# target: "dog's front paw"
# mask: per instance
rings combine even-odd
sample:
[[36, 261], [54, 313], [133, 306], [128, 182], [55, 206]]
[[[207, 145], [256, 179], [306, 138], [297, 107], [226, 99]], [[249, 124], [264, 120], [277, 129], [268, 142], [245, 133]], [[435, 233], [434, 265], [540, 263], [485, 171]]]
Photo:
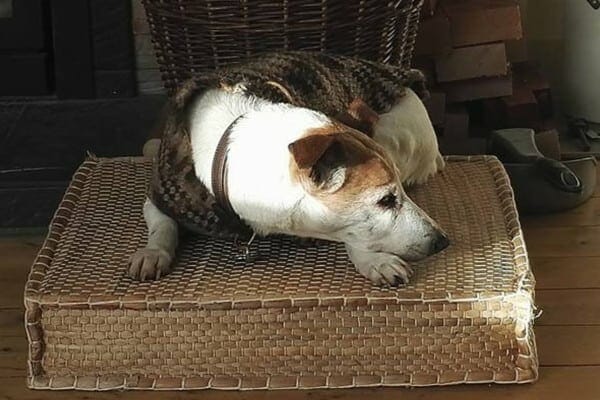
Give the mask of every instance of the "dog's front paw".
[[387, 285], [396, 286], [408, 284], [409, 280], [413, 273], [413, 269], [403, 260], [395, 255], [384, 253], [373, 253], [353, 251], [349, 250], [350, 257], [359, 273], [378, 285]]
[[128, 275], [132, 278], [142, 281], [149, 280], [158, 280], [162, 276], [166, 275], [171, 272], [171, 266], [173, 258], [167, 251], [160, 249], [143, 248], [135, 252], [130, 258], [128, 268]]
[[402, 183], [407, 186], [418, 186], [427, 182], [435, 174], [444, 169], [445, 165], [445, 161], [439, 152], [433, 157], [431, 156], [422, 158], [421, 161], [415, 164], [412, 171], [403, 177]]
[[413, 272], [412, 268], [406, 264], [403, 260], [396, 256], [390, 255], [385, 255], [382, 257], [377, 254], [372, 262], [362, 266], [356, 266], [359, 272], [370, 280], [375, 284], [383, 286], [385, 285], [398, 286], [408, 284]]

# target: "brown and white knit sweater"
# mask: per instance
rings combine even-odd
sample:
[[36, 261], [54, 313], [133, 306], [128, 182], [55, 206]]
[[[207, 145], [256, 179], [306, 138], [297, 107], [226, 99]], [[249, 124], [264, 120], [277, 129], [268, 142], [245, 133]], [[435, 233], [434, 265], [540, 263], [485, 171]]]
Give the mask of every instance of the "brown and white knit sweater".
[[170, 100], [160, 127], [162, 134], [161, 145], [148, 195], [151, 200], [161, 211], [175, 220], [181, 226], [195, 232], [216, 237], [229, 237], [249, 234], [249, 228], [234, 215], [230, 215], [217, 204], [213, 195], [195, 175], [189, 128], [189, 106], [207, 90], [218, 88], [230, 90], [241, 84], [247, 93], [276, 103], [282, 102], [319, 111], [334, 119], [343, 115], [354, 100], [360, 99], [378, 114], [385, 113], [403, 96], [406, 87], [410, 87], [422, 98], [427, 95], [424, 78], [419, 70], [405, 70], [392, 66], [359, 59], [308, 52], [286, 52], [272, 54], [190, 80]]

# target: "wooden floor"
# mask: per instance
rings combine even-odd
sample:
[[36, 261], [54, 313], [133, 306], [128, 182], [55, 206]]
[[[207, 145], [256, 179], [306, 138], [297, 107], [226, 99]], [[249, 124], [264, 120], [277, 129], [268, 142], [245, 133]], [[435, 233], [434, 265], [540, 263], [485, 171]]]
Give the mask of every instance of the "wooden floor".
[[523, 224], [534, 272], [537, 280], [536, 301], [543, 312], [535, 327], [541, 365], [540, 380], [536, 384], [514, 385], [463, 385], [451, 387], [407, 389], [394, 388], [271, 392], [113, 392], [102, 393], [80, 392], [51, 392], [31, 391], [25, 388], [26, 340], [23, 328], [23, 306], [22, 293], [28, 270], [42, 241], [41, 237], [27, 236], [0, 238], [0, 399], [145, 399], [264, 399], [361, 399], [379, 396], [385, 398], [393, 396], [400, 399], [449, 400], [541, 399], [546, 400], [571, 398], [579, 400], [600, 399], [600, 190], [593, 199], [575, 210], [550, 216], [523, 218]]

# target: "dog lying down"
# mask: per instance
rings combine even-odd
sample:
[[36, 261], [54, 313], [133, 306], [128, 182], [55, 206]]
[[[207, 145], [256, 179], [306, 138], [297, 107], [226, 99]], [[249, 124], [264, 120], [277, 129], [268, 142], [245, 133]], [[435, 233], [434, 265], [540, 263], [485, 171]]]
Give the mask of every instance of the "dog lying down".
[[131, 277], [140, 280], [159, 279], [173, 268], [180, 227], [216, 237], [249, 237], [253, 231], [259, 235], [281, 234], [343, 242], [351, 260], [359, 272], [375, 284], [392, 285], [407, 283], [412, 273], [408, 262], [422, 259], [446, 248], [450, 242], [440, 227], [406, 195], [402, 185], [421, 184], [443, 167], [434, 130], [419, 95], [426, 95], [422, 73], [356, 59], [303, 52], [275, 54], [190, 81], [177, 92], [166, 108], [160, 128], [162, 139], [143, 212], [149, 233], [146, 247], [131, 256], [128, 272]]

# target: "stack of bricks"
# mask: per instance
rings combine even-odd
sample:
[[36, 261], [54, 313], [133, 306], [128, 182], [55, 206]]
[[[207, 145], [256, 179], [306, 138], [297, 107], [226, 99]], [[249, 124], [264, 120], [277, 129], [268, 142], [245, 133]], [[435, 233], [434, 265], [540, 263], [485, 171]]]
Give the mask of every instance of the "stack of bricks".
[[493, 129], [513, 127], [527, 127], [539, 130], [547, 129], [552, 115], [552, 102], [548, 84], [534, 64], [519, 58], [507, 56], [507, 44], [514, 46], [523, 46], [523, 33], [518, 0], [425, 0], [415, 52], [414, 66], [423, 69], [430, 82], [432, 96], [426, 103], [431, 119], [440, 137], [440, 146], [443, 152], [460, 154], [483, 153], [485, 149], [485, 137]]

